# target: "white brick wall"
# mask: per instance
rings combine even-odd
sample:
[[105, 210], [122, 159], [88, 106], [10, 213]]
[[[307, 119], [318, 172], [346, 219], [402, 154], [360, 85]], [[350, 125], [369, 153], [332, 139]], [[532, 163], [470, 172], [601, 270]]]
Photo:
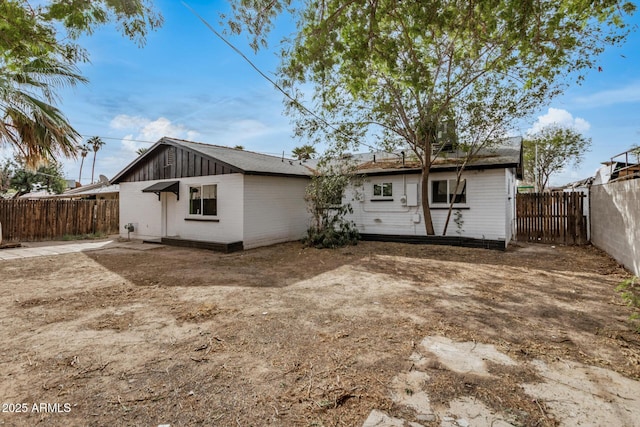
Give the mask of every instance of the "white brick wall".
[[[171, 193], [161, 193], [162, 200], [158, 200], [158, 196], [153, 193], [143, 193], [142, 190], [160, 181], [125, 182], [120, 184], [120, 235], [126, 237], [127, 233], [123, 226], [129, 222], [139, 224], [131, 237], [139, 239], [157, 239], [168, 236], [189, 239], [228, 243], [243, 240], [243, 174], [228, 174], [202, 177], [184, 178], [180, 179], [180, 200], [176, 200], [176, 196]], [[218, 210], [217, 221], [198, 221], [188, 220], [189, 198], [189, 185], [217, 184]], [[163, 203], [168, 205], [165, 218]]]
[[156, 195], [152, 193], [143, 193], [141, 190], [148, 187], [157, 181], [149, 182], [124, 182], [120, 184], [119, 208], [120, 210], [120, 235], [125, 238], [128, 234], [124, 227], [125, 224], [132, 223], [136, 224], [135, 230], [131, 233], [131, 237], [137, 239], [157, 239], [161, 237], [162, 229], [161, 220], [162, 218], [161, 203]]
[[304, 236], [309, 225], [310, 214], [308, 213], [304, 199], [305, 189], [310, 182], [308, 178], [297, 178], [245, 175], [244, 196], [244, 245], [245, 249], [300, 239]]
[[636, 275], [640, 275], [640, 179], [610, 183], [591, 187], [590, 201], [591, 207], [591, 240], [593, 244], [608, 253], [615, 259]]

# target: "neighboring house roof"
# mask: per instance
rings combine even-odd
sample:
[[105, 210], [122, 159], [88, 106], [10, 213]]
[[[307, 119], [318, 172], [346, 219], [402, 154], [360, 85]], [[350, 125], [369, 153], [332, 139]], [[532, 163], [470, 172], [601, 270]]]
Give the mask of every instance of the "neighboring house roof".
[[582, 188], [586, 188], [590, 187], [593, 183], [595, 178], [593, 177], [589, 177], [584, 179], [566, 184], [560, 187], [558, 187], [558, 190], [562, 191]]
[[119, 185], [115, 184], [110, 184], [107, 182], [100, 182], [96, 183], [83, 186], [68, 190], [63, 193], [56, 195], [50, 197], [53, 198], [80, 198], [88, 196], [96, 195], [97, 196], [107, 194], [119, 193]]
[[592, 185], [602, 185], [614, 181], [640, 178], [640, 164], [620, 162], [618, 161], [610, 161], [606, 162], [603, 162], [601, 167], [596, 170]]
[[[402, 152], [382, 152], [360, 153], [349, 156], [349, 160], [355, 162], [357, 172], [368, 175], [385, 175], [411, 173], [421, 173], [421, 165], [413, 153], [407, 150], [403, 156]], [[469, 161], [465, 168], [469, 170], [514, 167], [518, 170], [518, 176], [521, 177], [522, 159], [522, 137], [514, 137], [507, 139], [502, 145], [480, 149], [477, 156]], [[456, 171], [464, 158], [464, 153], [448, 152], [442, 152], [433, 162], [431, 171]]]
[[[257, 153], [240, 149], [164, 137], [155, 144], [146, 152], [126, 167], [112, 179], [110, 183], [117, 183], [129, 180], [135, 181], [161, 179], [173, 179], [194, 176], [202, 176], [226, 173], [236, 173], [266, 175], [293, 176], [308, 177], [312, 175], [312, 170], [304, 165], [301, 161]], [[193, 156], [208, 162], [206, 167], [201, 164], [195, 166], [187, 159], [184, 164], [177, 160], [175, 166], [168, 160], [170, 155], [167, 150], [177, 149], [172, 156], [194, 158]], [[161, 161], [165, 164], [154, 165], [154, 170], [131, 179], [131, 175], [147, 163]], [[162, 169], [171, 166], [170, 171]]]
[[56, 195], [54, 193], [50, 193], [48, 190], [44, 189], [40, 190], [38, 190], [27, 193], [24, 194], [18, 197], [18, 199], [27, 200], [46, 199]]

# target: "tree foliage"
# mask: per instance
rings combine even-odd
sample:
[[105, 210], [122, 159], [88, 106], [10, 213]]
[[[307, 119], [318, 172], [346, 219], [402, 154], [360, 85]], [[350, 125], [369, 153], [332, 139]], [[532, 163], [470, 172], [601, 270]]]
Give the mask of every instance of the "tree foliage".
[[590, 149], [591, 139], [585, 137], [575, 129], [550, 124], [524, 140], [524, 169], [526, 176], [534, 182], [538, 191], [542, 191], [548, 184], [550, 176], [570, 166], [578, 166], [581, 162], [585, 153]]
[[77, 41], [81, 34], [91, 34], [99, 27], [108, 23], [115, 23], [123, 35], [142, 45], [149, 31], [161, 25], [162, 17], [153, 10], [148, 0], [52, 0], [47, 2], [20, 0], [5, 0], [0, 3], [0, 135], [0, 144], [7, 144], [15, 147], [28, 166], [32, 168], [57, 156], [76, 156], [79, 135], [61, 111], [55, 107], [57, 100], [57, 92], [60, 88], [85, 83], [86, 79], [78, 71], [77, 64], [88, 60], [88, 53]]
[[313, 158], [317, 154], [316, 150], [314, 146], [309, 144], [304, 144], [303, 146], [297, 147], [292, 150], [292, 153], [295, 158], [299, 160], [308, 160]]
[[91, 183], [94, 183], [95, 161], [96, 163], [97, 152], [106, 144], [101, 138], [97, 136], [93, 136], [87, 140], [87, 144], [92, 148], [93, 154], [92, 168], [91, 177]]
[[9, 173], [9, 188], [15, 190], [19, 195], [28, 193], [32, 191], [44, 189], [52, 193], [59, 194], [65, 191], [66, 187], [66, 181], [63, 174], [62, 165], [56, 162], [50, 162], [49, 164], [40, 166], [35, 171], [28, 167], [23, 160], [18, 160], [14, 162], [7, 162], [4, 167]]
[[312, 223], [308, 230], [304, 240], [305, 244], [319, 248], [333, 248], [356, 244], [359, 239], [359, 233], [354, 222], [346, 219], [346, 215], [353, 212], [351, 204], [342, 202], [347, 187], [356, 177], [341, 164], [328, 165], [325, 161], [320, 161], [320, 173], [312, 177], [311, 183], [307, 187], [305, 197], [308, 209], [312, 216]]
[[83, 167], [84, 161], [90, 150], [89, 146], [85, 143], [82, 143], [78, 148], [81, 158], [81, 162], [79, 170], [79, 177], [78, 182], [81, 184], [82, 171]]
[[0, 195], [5, 193], [10, 188], [11, 170], [11, 165], [9, 161], [6, 161], [0, 168]]
[[147, 147], [141, 147], [136, 150], [136, 154], [138, 154], [140, 156], [146, 153], [150, 149]]
[[[596, 3], [583, 0], [552, 1], [524, 0], [430, 0], [417, 2], [392, 0], [329, 0], [295, 3], [288, 0], [235, 0], [235, 16], [229, 20], [231, 31], [252, 33], [254, 47], [263, 46], [278, 14], [291, 12], [297, 21], [297, 32], [282, 52], [281, 81], [283, 87], [299, 97], [288, 105], [296, 123], [298, 135], [329, 143], [339, 151], [354, 148], [364, 141], [390, 149], [400, 146], [409, 147], [422, 164], [422, 203], [427, 234], [434, 234], [429, 208], [428, 177], [432, 163], [441, 150], [439, 132], [443, 122], [455, 123], [457, 143], [467, 153], [496, 143], [504, 137], [512, 122], [530, 115], [562, 91], [569, 75], [581, 80], [584, 71], [596, 65], [597, 56], [607, 46], [622, 42], [628, 32], [624, 19], [636, 9], [632, 3], [610, 0]], [[309, 115], [298, 107], [301, 102], [308, 102], [317, 115]], [[313, 87], [312, 99], [304, 99], [303, 85]]]

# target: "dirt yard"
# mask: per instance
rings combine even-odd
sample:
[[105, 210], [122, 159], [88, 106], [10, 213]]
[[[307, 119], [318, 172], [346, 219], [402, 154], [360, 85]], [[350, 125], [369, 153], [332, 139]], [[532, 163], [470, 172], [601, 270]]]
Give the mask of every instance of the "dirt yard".
[[293, 243], [230, 254], [128, 243], [92, 252], [0, 262], [0, 376], [0, 425], [87, 426], [395, 426], [473, 426], [640, 425], [640, 337], [626, 321], [631, 312], [614, 289], [627, 275], [615, 262], [593, 247], [520, 246], [503, 253], [489, 250], [365, 242], [357, 246], [336, 250], [315, 250]]

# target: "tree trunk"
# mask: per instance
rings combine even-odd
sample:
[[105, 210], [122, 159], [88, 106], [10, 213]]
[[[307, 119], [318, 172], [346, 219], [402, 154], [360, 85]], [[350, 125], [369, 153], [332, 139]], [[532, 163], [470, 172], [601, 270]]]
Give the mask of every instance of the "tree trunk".
[[426, 231], [427, 235], [435, 235], [429, 203], [429, 180], [428, 182], [430, 167], [430, 161], [428, 161], [429, 165], [425, 167], [423, 167], [421, 177], [421, 199], [423, 211], [425, 226]]
[[449, 206], [447, 215], [443, 231], [443, 236], [446, 236], [447, 231], [451, 216], [456, 197], [461, 180], [461, 177], [463, 169], [461, 169], [457, 174], [456, 178], [456, 182], [454, 190], [452, 199], [449, 202]]
[[94, 152], [93, 160], [92, 164], [92, 168], [91, 183], [92, 185], [94, 182], [94, 174], [95, 166], [96, 156], [97, 152], [95, 150]]
[[83, 165], [85, 157], [83, 155], [81, 162], [79, 173], [79, 178], [78, 182], [79, 182], [81, 186], [81, 180]]

